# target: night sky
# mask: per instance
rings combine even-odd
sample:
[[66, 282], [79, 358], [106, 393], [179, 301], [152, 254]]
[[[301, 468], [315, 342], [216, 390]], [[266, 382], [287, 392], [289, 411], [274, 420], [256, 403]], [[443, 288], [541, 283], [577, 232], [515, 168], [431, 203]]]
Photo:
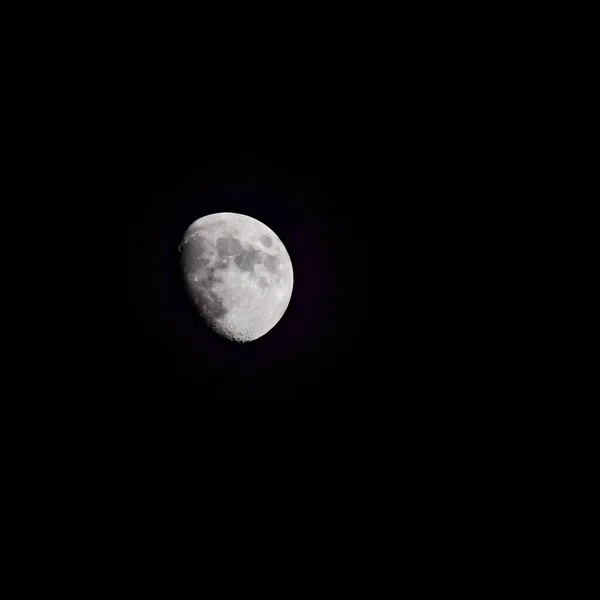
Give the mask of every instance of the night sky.
[[[372, 314], [367, 304], [369, 298], [387, 293], [376, 265], [382, 258], [374, 245], [383, 222], [370, 209], [362, 196], [364, 181], [356, 160], [344, 162], [344, 157], [319, 147], [319, 140], [308, 141], [305, 137], [253, 142], [225, 135], [232, 144], [183, 143], [179, 135], [156, 138], [126, 173], [126, 181], [136, 192], [124, 205], [128, 236], [126, 304], [120, 319], [124, 335], [116, 348], [125, 382], [139, 397], [160, 395], [166, 403], [181, 403], [184, 409], [212, 410], [222, 405], [245, 411], [255, 405], [266, 410], [317, 403], [332, 406], [362, 391], [381, 350], [369, 345], [370, 333], [385, 324], [396, 310]], [[187, 297], [180, 274], [178, 246], [187, 227], [196, 219], [215, 212], [237, 212], [251, 216], [267, 224], [284, 241], [294, 267], [294, 288], [290, 303], [280, 322], [266, 335], [250, 343], [240, 344], [221, 338], [206, 326]]]
[[[47, 466], [51, 479], [62, 464], [78, 463], [65, 474], [75, 491], [64, 504], [78, 504], [85, 493], [103, 504], [85, 517], [93, 521], [111, 504], [128, 524], [135, 514], [147, 536], [154, 536], [155, 515], [177, 518], [187, 502], [194, 522], [212, 522], [225, 544], [216, 510], [225, 506], [227, 523], [237, 517], [261, 530], [261, 510], [289, 511], [276, 525], [292, 520], [299, 529], [321, 521], [325, 532], [336, 515], [340, 530], [351, 538], [356, 514], [380, 515], [383, 501], [393, 505], [390, 514], [413, 520], [413, 512], [399, 508], [393, 488], [438, 515], [438, 501], [454, 494], [457, 468], [477, 456], [506, 405], [489, 400], [505, 381], [514, 350], [503, 351], [493, 330], [505, 310], [489, 305], [504, 290], [484, 249], [499, 215], [508, 209], [498, 189], [511, 165], [488, 154], [485, 144], [499, 139], [489, 127], [498, 113], [486, 110], [476, 70], [472, 91], [455, 77], [456, 64], [442, 64], [448, 48], [433, 49], [425, 37], [414, 44], [395, 32], [405, 48], [366, 56], [361, 34], [336, 21], [334, 29], [348, 30], [355, 57], [333, 39], [330, 62], [315, 51], [315, 66], [305, 64], [305, 54], [313, 39], [302, 31], [297, 66], [285, 57], [260, 78], [257, 59], [241, 65], [248, 48], [234, 49], [236, 72], [218, 58], [231, 45], [225, 36], [198, 53], [184, 52], [166, 61], [162, 42], [153, 56], [128, 33], [132, 53], [116, 51], [109, 65], [104, 57], [115, 42], [103, 32], [95, 54], [58, 81], [52, 61], [47, 86], [34, 91], [32, 112], [42, 123], [32, 137], [20, 136], [40, 157], [45, 170], [29, 170], [12, 202], [26, 206], [25, 230], [7, 215], [7, 227], [22, 232], [43, 222], [38, 206], [58, 215], [62, 228], [43, 230], [64, 253], [35, 246], [32, 259], [21, 268], [37, 287], [29, 313], [44, 319], [48, 333], [34, 326], [22, 345], [28, 359], [42, 366], [18, 375], [40, 386], [22, 405], [28, 433], [35, 419], [44, 442], [35, 463], [61, 445], [65, 456]], [[294, 271], [294, 288], [288, 308], [278, 323], [260, 339], [242, 345], [220, 337], [206, 326], [185, 291], [178, 248], [190, 223], [214, 212], [238, 212], [260, 220], [277, 234], [289, 253]], [[478, 487], [487, 464], [467, 475]], [[37, 265], [49, 265], [47, 281], [37, 277]], [[494, 247], [503, 253], [512, 240], [503, 237]], [[36, 490], [35, 498], [45, 498], [58, 488]], [[79, 45], [66, 47], [68, 56], [80, 56]], [[279, 46], [268, 46], [266, 55], [278, 58]], [[190, 43], [200, 37], [194, 20]], [[128, 488], [135, 491], [124, 511]], [[520, 302], [518, 288], [508, 302]], [[431, 65], [421, 56], [432, 53]]]
[[[220, 386], [243, 386], [273, 389], [287, 380], [301, 384], [340, 375], [339, 369], [346, 358], [346, 347], [359, 339], [366, 322], [360, 315], [358, 299], [366, 290], [370, 278], [364, 266], [368, 250], [361, 252], [358, 230], [352, 245], [351, 212], [333, 201], [321, 171], [322, 166], [257, 157], [203, 160], [179, 179], [170, 173], [166, 188], [140, 215], [139, 231], [132, 233], [135, 240], [131, 253], [131, 290], [138, 324], [152, 339], [143, 356], [153, 361], [166, 361], [162, 368], [170, 375], [186, 379], [191, 387]], [[271, 227], [284, 242], [293, 261], [295, 284], [290, 306], [276, 328], [255, 342], [241, 345], [222, 339], [204, 326], [185, 296], [178, 267], [178, 247], [185, 229], [196, 219], [215, 212], [236, 212], [253, 216]], [[352, 296], [352, 285], [360, 285], [366, 288]]]
[[[393, 411], [429, 411], [428, 405], [414, 399], [426, 397], [446, 410], [438, 394], [462, 371], [453, 367], [461, 340], [456, 309], [469, 310], [470, 298], [458, 300], [461, 262], [455, 258], [462, 237], [454, 235], [464, 207], [454, 199], [463, 185], [459, 145], [450, 146], [450, 135], [416, 91], [397, 113], [389, 107], [345, 105], [343, 95], [319, 98], [294, 97], [294, 102], [280, 103], [275, 96], [241, 102], [234, 94], [195, 104], [198, 96], [164, 92], [147, 102], [139, 95], [97, 118], [84, 140], [95, 149], [81, 173], [81, 218], [95, 215], [90, 225], [102, 243], [90, 243], [87, 252], [94, 256], [94, 276], [84, 279], [75, 308], [79, 313], [86, 350], [76, 357], [87, 380], [105, 391], [112, 409], [129, 421], [139, 418], [183, 424], [214, 421], [208, 415], [271, 422], [278, 414], [293, 423], [369, 419], [382, 424]], [[239, 212], [265, 222], [284, 242], [294, 267], [294, 288], [288, 309], [275, 327], [259, 339], [242, 345], [219, 337], [204, 324], [186, 294], [180, 272], [178, 247], [187, 228], [197, 218], [216, 212]], [[86, 271], [87, 258], [73, 248], [78, 273]]]

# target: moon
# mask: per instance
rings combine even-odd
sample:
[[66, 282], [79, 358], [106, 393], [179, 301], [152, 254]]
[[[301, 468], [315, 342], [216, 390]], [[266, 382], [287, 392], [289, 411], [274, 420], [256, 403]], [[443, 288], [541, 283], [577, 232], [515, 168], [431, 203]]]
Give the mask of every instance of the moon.
[[187, 290], [200, 313], [210, 327], [225, 338], [239, 342], [253, 341], [263, 336], [277, 324], [286, 310], [290, 301], [293, 287], [293, 268], [288, 252], [279, 237], [268, 227], [256, 219], [242, 214], [223, 212], [203, 216], [192, 223], [185, 232], [180, 248], [182, 272]]

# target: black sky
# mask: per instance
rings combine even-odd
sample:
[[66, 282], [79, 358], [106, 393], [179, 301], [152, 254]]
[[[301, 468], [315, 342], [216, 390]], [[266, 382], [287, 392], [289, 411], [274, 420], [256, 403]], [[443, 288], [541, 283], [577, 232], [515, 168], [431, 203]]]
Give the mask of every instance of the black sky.
[[[296, 395], [333, 401], [344, 396], [391, 393], [384, 380], [422, 350], [423, 336], [415, 332], [429, 330], [436, 314], [426, 314], [436, 294], [424, 293], [434, 279], [431, 270], [420, 267], [430, 260], [448, 209], [445, 198], [435, 197], [446, 173], [428, 171], [433, 152], [421, 126], [423, 115], [407, 111], [400, 131], [387, 112], [381, 122], [373, 112], [355, 116], [342, 106], [303, 107], [301, 99], [280, 109], [224, 104], [210, 110], [205, 104], [192, 119], [189, 105], [178, 114], [176, 101], [163, 106], [163, 112], [141, 106], [95, 124], [98, 147], [81, 175], [88, 210], [105, 239], [100, 248], [89, 249], [104, 263], [106, 286], [94, 279], [95, 299], [106, 307], [92, 326], [103, 340], [110, 331], [111, 341], [97, 345], [104, 350], [108, 377], [140, 399], [146, 396], [181, 399], [243, 398], [259, 392], [269, 402]], [[242, 346], [222, 339], [207, 329], [191, 308], [180, 283], [178, 247], [185, 229], [198, 217], [220, 211], [240, 212], [259, 219], [273, 229], [284, 242], [293, 262], [295, 281], [291, 303], [278, 325], [262, 338]]]
[[[179, 398], [230, 399], [245, 402], [255, 397], [271, 402], [302, 394], [330, 398], [347, 393], [352, 381], [363, 376], [372, 359], [366, 347], [369, 327], [376, 327], [376, 316], [368, 313], [365, 302], [377, 289], [375, 270], [368, 268], [377, 253], [372, 244], [377, 224], [358, 197], [356, 163], [343, 164], [341, 156], [329, 156], [318, 148], [318, 140], [290, 139], [268, 147], [264, 144], [234, 146], [241, 141], [234, 137], [226, 153], [196, 152], [188, 145], [168, 149], [140, 165], [139, 188], [125, 206], [128, 238], [128, 282], [125, 327], [127, 354], [132, 357], [128, 381], [140, 377], [140, 386]], [[291, 303], [279, 324], [263, 338], [241, 345], [219, 338], [200, 321], [184, 292], [178, 266], [178, 246], [185, 229], [198, 217], [220, 211], [238, 212], [255, 217], [270, 226], [284, 242], [293, 261], [295, 283]]]
[[[281, 506], [300, 529], [313, 519], [304, 507], [312, 504], [327, 527], [335, 514], [347, 536], [354, 536], [354, 514], [379, 515], [383, 501], [393, 504], [391, 515], [402, 514], [392, 488], [439, 513], [438, 500], [452, 495], [457, 464], [452, 449], [476, 458], [507, 403], [489, 400], [501, 388], [514, 356], [499, 345], [493, 329], [504, 311], [488, 302], [502, 290], [484, 250], [497, 216], [507, 210], [500, 184], [511, 167], [512, 148], [505, 153], [493, 128], [504, 108], [489, 107], [481, 80], [488, 64], [457, 74], [466, 61], [453, 59], [443, 41], [436, 46], [426, 36], [398, 33], [361, 35], [360, 28], [346, 27], [337, 16], [324, 51], [312, 49], [313, 41], [301, 26], [294, 60], [265, 42], [265, 54], [274, 64], [260, 73], [265, 58], [249, 56], [259, 36], [236, 48], [226, 36], [208, 42], [205, 49], [178, 49], [175, 42], [183, 37], [194, 47], [203, 33], [194, 19], [191, 33], [171, 42], [157, 29], [143, 27], [137, 18], [124, 32], [122, 50], [104, 28], [88, 54], [70, 43], [56, 60], [42, 47], [34, 62], [43, 75], [20, 69], [35, 85], [24, 97], [25, 116], [6, 115], [20, 128], [19, 141], [32, 156], [9, 203], [22, 205], [27, 214], [19, 223], [6, 211], [6, 228], [28, 233], [42, 229], [42, 242], [33, 237], [30, 254], [16, 263], [35, 287], [33, 295], [13, 287], [26, 309], [27, 332], [19, 342], [28, 367], [17, 375], [24, 432], [15, 448], [37, 445], [35, 464], [47, 459], [50, 484], [32, 495], [36, 499], [52, 496], [61, 467], [74, 491], [64, 503], [68, 511], [85, 493], [104, 504], [85, 518], [94, 521], [112, 504], [128, 524], [134, 514], [151, 537], [156, 514], [176, 518], [187, 501], [192, 516], [222, 527], [209, 503], [261, 528], [262, 520], [239, 506]], [[292, 260], [295, 278], [291, 302], [279, 323], [262, 338], [243, 345], [224, 340], [208, 329], [190, 304], [180, 276], [178, 246], [187, 227], [201, 216], [220, 211], [240, 212], [263, 221], [283, 240]], [[339, 44], [332, 32], [346, 31], [349, 41]], [[151, 38], [146, 44], [136, 38], [140, 28]], [[521, 290], [515, 289], [508, 301], [518, 304]], [[61, 446], [64, 456], [55, 460], [50, 451]], [[59, 224], [46, 227], [45, 210]], [[477, 484], [482, 468], [468, 476]], [[211, 20], [200, 19], [204, 30], [212, 28]], [[361, 504], [371, 494], [372, 509]], [[421, 495], [432, 480], [436, 489]], [[501, 239], [500, 252], [512, 242]], [[127, 488], [140, 491], [126, 499]], [[32, 393], [20, 392], [32, 381]], [[290, 508], [297, 498], [305, 506]], [[482, 440], [468, 441], [474, 431]]]
[[[414, 397], [447, 384], [456, 351], [454, 307], [460, 263], [450, 258], [460, 241], [453, 233], [465, 190], [464, 165], [454, 125], [435, 103], [436, 91], [417, 85], [420, 75], [416, 72], [398, 97], [371, 83], [360, 90], [325, 76], [307, 86], [291, 78], [262, 81], [248, 77], [207, 85], [183, 72], [160, 78], [151, 70], [142, 76], [127, 71], [107, 89], [95, 87], [89, 104], [78, 107], [76, 131], [63, 170], [74, 198], [72, 236], [84, 235], [86, 251], [70, 245], [69, 268], [78, 291], [69, 302], [70, 319], [77, 321], [81, 344], [73, 343], [73, 383], [98, 388], [116, 414], [195, 423], [206, 410], [239, 415], [303, 415], [311, 419], [382, 414], [397, 409], [414, 410]], [[201, 216], [220, 211], [241, 212], [265, 222], [282, 239], [293, 261], [295, 280], [291, 302], [281, 321], [261, 339], [242, 345], [224, 340], [206, 328], [189, 303], [180, 279], [178, 246], [187, 227]], [[397, 397], [411, 397], [411, 402], [398, 405]]]

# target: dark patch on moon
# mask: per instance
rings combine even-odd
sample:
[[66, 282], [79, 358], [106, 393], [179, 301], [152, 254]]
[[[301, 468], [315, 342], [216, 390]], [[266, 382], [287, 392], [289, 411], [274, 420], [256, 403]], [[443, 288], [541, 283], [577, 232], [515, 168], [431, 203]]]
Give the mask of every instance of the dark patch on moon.
[[207, 247], [209, 243], [207, 239], [203, 236], [199, 235], [195, 235], [188, 240], [186, 244], [186, 248], [191, 249], [197, 250], [197, 251], [201, 252]]
[[232, 237], [221, 237], [217, 239], [216, 245], [218, 253], [222, 256], [232, 256], [238, 254], [242, 249], [240, 242], [236, 239]]
[[217, 258], [216, 259], [212, 268], [215, 270], [218, 270], [226, 268], [229, 264], [230, 260], [230, 257], [227, 257], [221, 256]]
[[264, 288], [269, 287], [268, 281], [263, 277], [259, 277], [258, 279], [258, 283], [259, 287]]
[[260, 238], [259, 237], [261, 243], [266, 247], [271, 247], [272, 245], [272, 241], [270, 237], [266, 235], [261, 235]]
[[243, 250], [237, 254], [234, 260], [237, 266], [243, 271], [253, 271], [256, 264], [260, 262], [261, 254], [260, 252], [254, 249], [250, 249], [246, 250]]
[[205, 255], [207, 247], [207, 240], [201, 236], [196, 236], [191, 238], [185, 243], [182, 254], [182, 262], [185, 268], [189, 270], [199, 266], [206, 266], [209, 261], [202, 256]]
[[265, 259], [264, 263], [266, 268], [272, 272], [276, 271], [279, 265], [279, 260], [276, 256], [268, 255]]
[[220, 319], [227, 313], [227, 309], [218, 295], [211, 291], [208, 291], [198, 297], [198, 303], [203, 313], [207, 319]]
[[213, 285], [217, 280], [212, 269], [205, 277], [201, 279], [199, 283], [200, 287], [209, 291], [212, 290]]
[[215, 284], [223, 280], [214, 267], [209, 267], [205, 272], [204, 276], [198, 281], [188, 280], [188, 287], [193, 300], [199, 308], [202, 315], [209, 321], [219, 319], [227, 313], [227, 309], [222, 300], [214, 290]]

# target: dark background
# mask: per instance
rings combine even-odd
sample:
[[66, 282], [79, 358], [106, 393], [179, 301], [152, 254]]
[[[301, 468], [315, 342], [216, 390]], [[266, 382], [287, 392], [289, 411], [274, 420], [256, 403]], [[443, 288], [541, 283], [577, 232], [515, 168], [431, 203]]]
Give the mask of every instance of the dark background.
[[[233, 149], [224, 158], [174, 152], [181, 162], [174, 164], [172, 155], [150, 175], [156, 188], [149, 190], [146, 183], [140, 202], [132, 201], [128, 221], [131, 227], [128, 298], [135, 334], [132, 338], [142, 371], [149, 367], [159, 385], [178, 386], [200, 393], [211, 389], [222, 398], [247, 398], [260, 392], [254, 399], [274, 400], [284, 394], [294, 396], [298, 387], [327, 388], [332, 380], [341, 378], [352, 357], [352, 347], [363, 342], [368, 319], [362, 304], [369, 292], [372, 276], [368, 271], [369, 235], [361, 235], [361, 227], [352, 197], [343, 198], [344, 183], [334, 188], [338, 164], [331, 160], [328, 165], [316, 152], [311, 157], [309, 148], [300, 147], [298, 154], [287, 153], [289, 147], [271, 148], [272, 157], [258, 150]], [[242, 345], [225, 340], [209, 330], [196, 314], [183, 289], [179, 269], [178, 248], [185, 230], [196, 218], [218, 211], [238, 212], [250, 215], [268, 224], [284, 240], [293, 262], [295, 277], [293, 296], [285, 316], [269, 335]]]
[[[231, 430], [250, 436], [259, 431], [286, 442], [309, 432], [324, 443], [339, 444], [340, 436], [386, 445], [401, 435], [434, 437], [473, 409], [465, 399], [478, 385], [479, 362], [487, 358], [479, 351], [489, 323], [487, 316], [477, 323], [477, 338], [468, 331], [488, 292], [477, 283], [486, 265], [473, 266], [480, 239], [490, 234], [489, 201], [498, 183], [493, 177], [484, 178], [489, 117], [469, 86], [472, 80], [481, 96], [481, 84], [469, 74], [461, 79], [441, 48], [425, 48], [405, 39], [407, 51], [398, 69], [391, 60], [363, 62], [348, 54], [343, 61], [321, 61], [318, 53], [286, 59], [263, 70], [236, 53], [231, 62], [195, 51], [187, 64], [148, 53], [116, 52], [83, 58], [80, 69], [67, 72], [64, 83], [51, 72], [45, 89], [65, 91], [43, 104], [36, 151], [51, 164], [48, 179], [35, 174], [47, 194], [40, 196], [51, 211], [59, 205], [65, 233], [52, 237], [66, 249], [61, 261], [68, 285], [47, 282], [58, 313], [39, 360], [64, 352], [66, 358], [47, 372], [64, 392], [59, 411], [67, 422], [85, 423], [77, 431], [107, 430], [124, 443], [159, 449], [166, 444], [205, 444]], [[279, 235], [291, 256], [295, 277], [291, 302], [281, 321], [262, 338], [242, 345], [222, 339], [205, 327], [185, 295], [180, 277], [178, 247], [185, 229], [197, 218], [218, 211], [241, 212], [261, 220]]]
[[[453, 505], [468, 513], [498, 493], [492, 456], [482, 451], [504, 419], [524, 422], [505, 399], [519, 397], [518, 385], [494, 401], [514, 363], [515, 338], [505, 351], [494, 332], [505, 309], [488, 303], [504, 291], [484, 250], [498, 216], [507, 213], [506, 195], [497, 193], [511, 168], [517, 137], [501, 148], [494, 128], [505, 128], [506, 111], [488, 100], [499, 96], [493, 62], [441, 16], [441, 38], [425, 18], [422, 35], [409, 20], [388, 19], [391, 31], [366, 33], [336, 21], [325, 33], [325, 53], [300, 26], [295, 58], [279, 52], [279, 44], [265, 43], [265, 56], [247, 57], [246, 51], [260, 45], [251, 26], [249, 44], [236, 47], [223, 35], [201, 48], [179, 48], [161, 29], [109, 17], [124, 28], [120, 47], [107, 27], [84, 53], [81, 43], [59, 35], [62, 55], [36, 50], [32, 70], [15, 67], [34, 89], [22, 87], [23, 118], [6, 117], [19, 127], [19, 141], [31, 156], [12, 202], [25, 208], [24, 228], [7, 214], [7, 226], [31, 252], [18, 262], [35, 291], [16, 295], [25, 306], [27, 331], [19, 342], [28, 368], [18, 375], [18, 409], [24, 416], [13, 455], [31, 453], [33, 468], [19, 469], [22, 478], [38, 482], [30, 514], [40, 515], [40, 498], [47, 507], [47, 521], [61, 525], [52, 504], [109, 532], [117, 525], [110, 552], [128, 530], [150, 542], [159, 536], [157, 519], [169, 530], [187, 532], [210, 523], [224, 546], [231, 539], [222, 531], [248, 532], [249, 544], [264, 537], [263, 522], [274, 522], [277, 548], [298, 536], [311, 551], [333, 539], [353, 549], [363, 533], [388, 532], [395, 519], [403, 534], [410, 523], [425, 547], [424, 524], [461, 524]], [[290, 305], [280, 322], [261, 339], [239, 346], [210, 333], [188, 303], [180, 280], [177, 248], [188, 225], [203, 214], [234, 210], [262, 220], [281, 237], [294, 263], [295, 283]], [[213, 25], [206, 18], [187, 35], [175, 28], [173, 37], [195, 45]], [[511, 441], [503, 432], [493, 451], [502, 457]], [[520, 303], [520, 289], [512, 288], [507, 303]], [[39, 237], [22, 235], [49, 223]], [[86, 26], [74, 26], [81, 38], [89, 38]], [[463, 57], [447, 51], [463, 44]], [[346, 42], [329, 34], [345, 30]], [[386, 545], [358, 542], [361, 549]], [[501, 252], [512, 244], [503, 234]]]
[[[85, 254], [72, 252], [76, 273], [91, 273], [78, 283], [78, 299], [72, 303], [82, 325], [83, 347], [76, 346], [77, 371], [108, 398], [108, 406], [127, 421], [140, 418], [186, 424], [213, 419], [253, 419], [260, 423], [278, 422], [277, 415], [293, 424], [367, 419], [384, 424], [387, 415], [400, 411], [429, 411], [417, 398], [428, 396], [427, 403], [437, 403], [436, 392], [461, 372], [453, 368], [462, 342], [454, 333], [461, 264], [455, 258], [462, 243], [455, 224], [465, 209], [460, 144], [453, 142], [449, 126], [429, 102], [432, 92], [416, 88], [397, 106], [365, 104], [361, 110], [343, 94], [319, 100], [287, 94], [288, 102], [215, 97], [208, 101], [171, 90], [172, 97], [139, 95], [101, 110], [82, 132], [84, 142], [78, 178], [88, 241]], [[293, 263], [295, 278], [291, 302], [281, 321], [264, 337], [247, 344], [231, 343], [207, 329], [185, 295], [180, 275], [178, 246], [187, 227], [200, 216], [220, 211], [241, 212], [265, 222], [283, 240]]]
[[[377, 373], [398, 347], [391, 338], [386, 345], [372, 346], [377, 332], [398, 315], [402, 285], [394, 256], [390, 262], [389, 274], [381, 279], [389, 245], [382, 238], [399, 235], [399, 228], [385, 224], [383, 203], [370, 203], [364, 196], [365, 178], [374, 176], [364, 161], [342, 149], [341, 143], [324, 150], [321, 137], [311, 138], [283, 125], [284, 129], [275, 139], [266, 127], [243, 136], [238, 129], [211, 136], [211, 143], [184, 144], [176, 134], [167, 145], [163, 137], [158, 145], [169, 151], [153, 151], [141, 165], [135, 195], [123, 204], [127, 233], [127, 290], [123, 316], [125, 351], [132, 361], [125, 378], [145, 392], [201, 408], [220, 404], [245, 412], [251, 406], [269, 411], [304, 410], [310, 405], [333, 406], [367, 390], [376, 391]], [[283, 318], [268, 334], [251, 343], [239, 344], [224, 340], [206, 327], [185, 295], [180, 275], [178, 247], [185, 229], [199, 216], [222, 211], [246, 213], [268, 224], [284, 242], [293, 262], [295, 280], [291, 302]]]
[[[489, 197], [497, 181], [481, 182], [487, 159], [483, 143], [490, 119], [486, 113], [480, 70], [460, 72], [465, 60], [446, 55], [442, 39], [436, 47], [411, 36], [381, 37], [381, 58], [363, 56], [358, 37], [337, 53], [298, 44], [298, 50], [278, 57], [273, 47], [253, 43], [248, 57], [235, 45], [229, 54], [225, 43], [188, 48], [198, 37], [183, 37], [181, 48], [171, 37], [159, 38], [149, 29], [143, 43], [125, 30], [119, 45], [96, 44], [91, 52], [75, 55], [66, 44], [63, 58], [42, 63], [39, 94], [29, 98], [39, 123], [35, 149], [48, 165], [48, 178], [32, 173], [46, 191], [40, 204], [60, 208], [65, 234], [52, 236], [66, 247], [63, 263], [70, 293], [51, 294], [65, 318], [55, 319], [58, 339], [75, 330], [68, 352], [66, 375], [53, 373], [67, 387], [109, 398], [110, 414], [166, 416], [194, 423], [204, 411], [274, 414], [278, 410], [315, 420], [355, 412], [356, 419], [422, 406], [415, 396], [437, 397], [468, 364], [458, 359], [464, 346], [460, 315], [476, 309], [482, 291], [465, 293], [465, 257], [477, 254], [467, 240], [474, 232], [484, 238], [489, 230], [480, 197]], [[245, 213], [267, 223], [284, 242], [293, 262], [295, 278], [292, 300], [280, 323], [261, 339], [238, 346], [211, 333], [191, 308], [180, 281], [178, 247], [185, 229], [197, 218], [219, 210]], [[398, 39], [400, 55], [383, 50]]]
[[[152, 497], [167, 500], [173, 488], [181, 505], [206, 501], [243, 522], [267, 489], [272, 496], [259, 510], [277, 514], [289, 502], [328, 507], [327, 517], [342, 525], [350, 518], [342, 497], [363, 501], [376, 488], [375, 502], [392, 501], [394, 489], [405, 480], [425, 507], [452, 488], [457, 453], [471, 454], [492, 427], [488, 403], [481, 402], [483, 390], [481, 363], [487, 359], [476, 339], [470, 338], [464, 315], [474, 316], [482, 291], [466, 286], [461, 252], [466, 243], [457, 226], [466, 211], [459, 145], [453, 145], [453, 160], [445, 147], [451, 138], [432, 112], [416, 98], [403, 104], [396, 123], [389, 114], [319, 107], [301, 110], [301, 101], [272, 110], [217, 107], [192, 120], [189, 109], [178, 113], [169, 108], [109, 113], [94, 129], [98, 149], [80, 160], [85, 206], [93, 218], [85, 232], [85, 253], [77, 245], [71, 252], [78, 287], [72, 303], [82, 342], [69, 348], [72, 360], [60, 375], [76, 393], [47, 406], [54, 420], [59, 411], [70, 434], [64, 451], [70, 455], [91, 447], [81, 458], [82, 473], [96, 472], [89, 466], [99, 464], [126, 489], [142, 489]], [[279, 323], [262, 338], [242, 345], [221, 338], [206, 327], [189, 302], [180, 279], [178, 245], [191, 221], [216, 211], [242, 212], [265, 222], [283, 241], [293, 262], [295, 279], [291, 303]], [[440, 482], [440, 492], [420, 495], [431, 477]], [[296, 525], [306, 526], [309, 509]]]

